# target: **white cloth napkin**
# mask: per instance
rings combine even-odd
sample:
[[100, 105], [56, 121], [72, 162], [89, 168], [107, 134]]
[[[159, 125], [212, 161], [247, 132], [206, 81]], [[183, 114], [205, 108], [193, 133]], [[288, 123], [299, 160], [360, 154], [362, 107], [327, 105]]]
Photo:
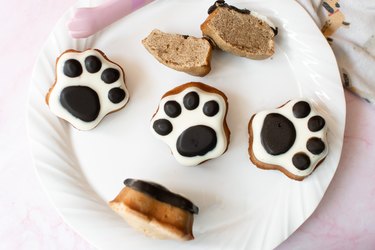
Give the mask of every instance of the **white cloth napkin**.
[[314, 20], [329, 42], [336, 57], [340, 70], [342, 82], [344, 87], [358, 95], [371, 104], [375, 104], [375, 0], [295, 0], [302, 5]]

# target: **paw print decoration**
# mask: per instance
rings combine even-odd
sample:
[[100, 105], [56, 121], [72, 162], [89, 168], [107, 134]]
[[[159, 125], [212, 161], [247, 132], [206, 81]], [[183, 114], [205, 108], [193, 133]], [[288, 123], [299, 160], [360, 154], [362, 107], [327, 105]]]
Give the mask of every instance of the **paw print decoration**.
[[210, 159], [218, 157], [224, 153], [228, 146], [230, 133], [226, 121], [227, 107], [228, 109], [227, 97], [220, 91], [210, 86], [196, 82], [191, 82], [179, 86], [171, 90], [164, 95], [161, 100], [158, 108], [151, 121], [151, 129], [154, 135], [167, 144], [170, 148], [176, 160], [181, 164], [187, 166], [194, 166]]
[[327, 132], [327, 128], [325, 120], [314, 108], [307, 100], [292, 100], [277, 109], [259, 112], [252, 117], [249, 123], [249, 152], [251, 161], [258, 167], [264, 169], [277, 169], [281, 171], [289, 177], [296, 180], [302, 180], [313, 172], [318, 165], [324, 160], [328, 153]]
[[66, 51], [57, 59], [56, 66], [56, 81], [47, 94], [46, 101], [53, 113], [59, 117], [69, 122], [76, 128], [80, 130], [89, 130], [97, 126], [100, 121], [108, 114], [124, 107], [129, 99], [129, 94], [125, 84], [125, 76], [122, 68], [117, 64], [109, 60], [101, 50], [90, 49], [82, 52], [71, 50]]

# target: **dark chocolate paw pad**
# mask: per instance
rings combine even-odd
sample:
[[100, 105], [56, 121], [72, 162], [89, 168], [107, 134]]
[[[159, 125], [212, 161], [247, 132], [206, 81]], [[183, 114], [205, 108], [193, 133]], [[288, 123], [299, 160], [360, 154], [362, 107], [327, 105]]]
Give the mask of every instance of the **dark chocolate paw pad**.
[[326, 156], [328, 152], [327, 136], [327, 128], [325, 120], [313, 107], [307, 100], [292, 100], [280, 108], [272, 110], [259, 112], [253, 118], [251, 126], [253, 136], [252, 141], [252, 150], [256, 159], [264, 164], [271, 166], [278, 166], [300, 179], [309, 175]]
[[176, 88], [177, 92], [173, 90], [169, 92], [161, 99], [158, 110], [152, 119], [151, 124], [151, 128], [154, 134], [168, 145], [177, 161], [183, 165], [190, 166], [197, 165], [207, 160], [218, 157], [225, 152], [228, 144], [229, 130], [227, 129], [225, 120], [227, 108], [226, 95], [215, 92], [210, 92], [213, 88], [201, 83], [187, 83]]
[[47, 100], [51, 111], [61, 118], [66, 120], [79, 130], [88, 130], [94, 128], [107, 114], [120, 109], [125, 106], [129, 98], [129, 94], [125, 84], [125, 77], [123, 71], [119, 65], [108, 60], [103, 53], [97, 50], [91, 49], [82, 52], [76, 51], [68, 51], [62, 54], [58, 59], [56, 66], [56, 81], [54, 86], [47, 96]]

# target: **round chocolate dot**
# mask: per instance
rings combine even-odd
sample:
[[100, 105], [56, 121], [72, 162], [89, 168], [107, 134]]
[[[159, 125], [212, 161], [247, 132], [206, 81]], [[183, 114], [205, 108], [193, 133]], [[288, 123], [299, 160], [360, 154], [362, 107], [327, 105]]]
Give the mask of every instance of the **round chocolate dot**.
[[60, 98], [60, 102], [63, 107], [71, 114], [75, 117], [83, 121], [88, 122], [94, 121], [98, 117], [100, 110], [100, 104], [98, 94], [92, 89], [86, 86], [70, 86], [65, 88], [61, 91]]
[[207, 116], [212, 117], [216, 115], [219, 111], [219, 105], [216, 101], [212, 100], [205, 103], [203, 107], [203, 113]]
[[167, 101], [164, 106], [164, 110], [167, 115], [172, 118], [174, 118], [180, 115], [181, 113], [181, 107], [178, 102], [174, 101]]
[[184, 107], [189, 110], [193, 110], [198, 107], [199, 103], [199, 95], [195, 92], [189, 92], [184, 96], [183, 101]]
[[261, 142], [264, 148], [269, 154], [274, 155], [279, 155], [284, 153], [288, 151], [293, 145], [295, 141], [296, 137], [296, 132], [295, 128], [293, 124], [289, 119], [282, 115], [277, 113], [271, 113], [265, 117], [261, 131]]
[[315, 117], [311, 117], [308, 122], [308, 127], [310, 131], [315, 132], [316, 132], [322, 129], [325, 125], [325, 120], [320, 116], [313, 116]]
[[101, 68], [102, 64], [99, 58], [95, 56], [91, 55], [92, 56], [88, 56], [85, 60], [85, 64], [86, 70], [90, 73], [94, 73], [98, 72]]
[[306, 144], [306, 148], [313, 154], [317, 155], [321, 153], [325, 150], [325, 145], [323, 141], [320, 138], [314, 137], [308, 140]]
[[296, 118], [303, 118], [307, 117], [310, 113], [311, 109], [310, 105], [305, 101], [300, 101], [295, 104], [294, 103], [293, 109], [293, 113]]
[[101, 78], [104, 82], [108, 84], [116, 82], [119, 78], [120, 76], [120, 72], [116, 69], [112, 68], [108, 68], [103, 71], [101, 75]]
[[108, 97], [111, 102], [115, 104], [119, 103], [124, 100], [124, 99], [126, 95], [125, 91], [123, 89], [116, 87], [117, 88], [112, 88], [108, 93]]
[[297, 169], [302, 170], [306, 170], [310, 165], [310, 160], [308, 156], [304, 153], [298, 153], [294, 155], [292, 159], [293, 164]]
[[217, 143], [217, 136], [215, 131], [210, 127], [202, 125], [193, 126], [188, 128], [181, 133], [177, 140], [176, 145], [177, 150], [180, 155], [188, 157], [202, 156], [206, 154], [215, 148]]
[[157, 134], [161, 135], [162, 136], [168, 135], [172, 131], [173, 127], [171, 123], [166, 119], [158, 119], [160, 120], [156, 120], [153, 124], [153, 128]]
[[75, 59], [70, 59], [66, 61], [65, 62], [63, 68], [63, 72], [66, 76], [74, 78], [75, 77], [77, 77], [81, 75], [83, 71], [82, 67], [79, 61]]

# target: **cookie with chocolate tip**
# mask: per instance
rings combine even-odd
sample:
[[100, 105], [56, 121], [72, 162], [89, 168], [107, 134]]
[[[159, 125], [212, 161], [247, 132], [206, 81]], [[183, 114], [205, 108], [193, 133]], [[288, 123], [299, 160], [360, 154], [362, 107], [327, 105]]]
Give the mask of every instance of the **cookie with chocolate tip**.
[[124, 182], [125, 186], [113, 201], [109, 202], [109, 206], [123, 218], [127, 221], [129, 225], [136, 229], [153, 238], [161, 239], [190, 240], [194, 239], [192, 230], [194, 218], [194, 214], [198, 214], [199, 208], [186, 198], [178, 194], [172, 192], [163, 186], [156, 183], [142, 180], [132, 179], [126, 179]]
[[250, 160], [258, 167], [264, 169], [275, 169], [279, 170], [289, 177], [300, 181], [309, 176], [326, 157], [328, 153], [327, 126], [324, 118], [310, 102], [302, 100], [292, 100], [277, 109], [262, 111], [252, 116], [248, 126], [249, 136], [249, 150]]
[[126, 87], [125, 80], [125, 75], [122, 67], [108, 59], [104, 53], [97, 49], [90, 49], [83, 51], [67, 50], [59, 56], [56, 62], [56, 75], [55, 82], [46, 95], [46, 102], [53, 113], [59, 117], [67, 121], [79, 130], [89, 130], [97, 126], [102, 119], [108, 114], [124, 107], [129, 99], [129, 93]]

